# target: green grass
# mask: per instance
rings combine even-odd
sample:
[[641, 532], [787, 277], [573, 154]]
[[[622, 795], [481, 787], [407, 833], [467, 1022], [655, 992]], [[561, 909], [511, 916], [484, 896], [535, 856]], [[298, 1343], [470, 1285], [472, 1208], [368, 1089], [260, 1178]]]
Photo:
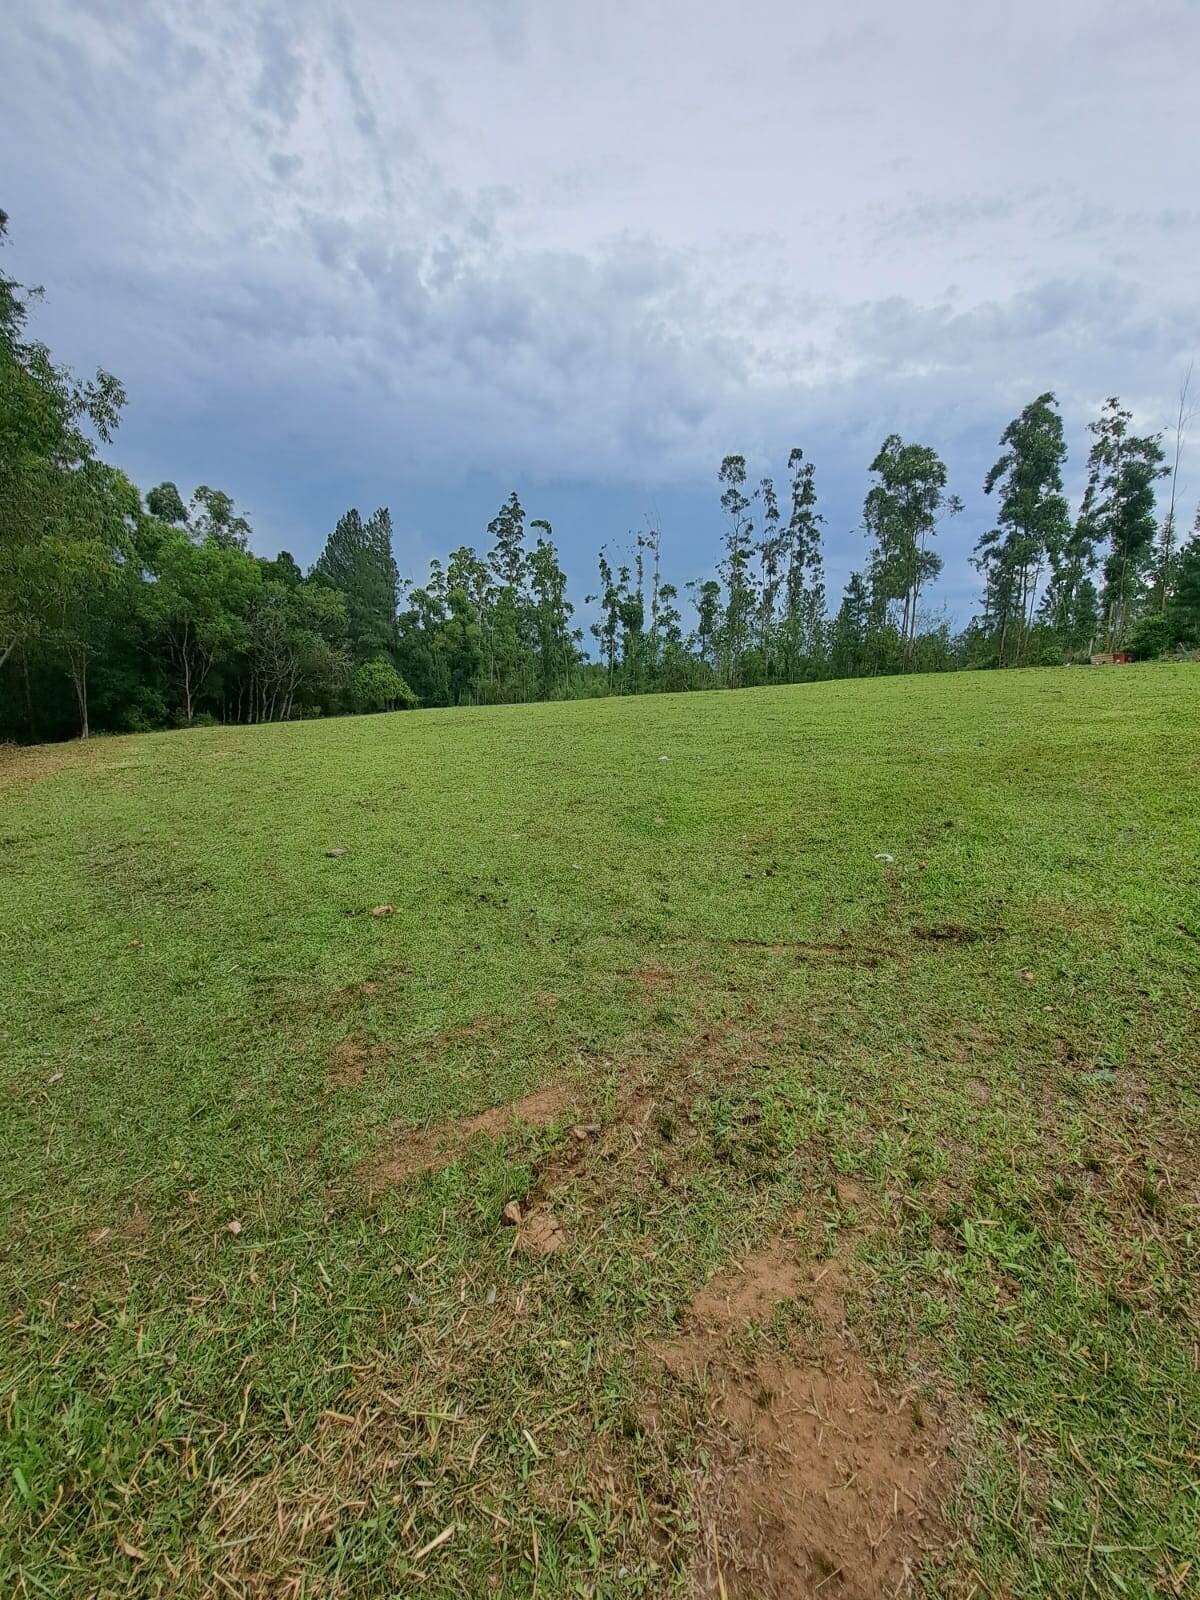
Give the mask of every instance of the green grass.
[[[816, 1236], [835, 1217], [834, 1179], [852, 1173], [867, 1192], [872, 1220], [856, 1268], [855, 1333], [882, 1374], [917, 1372], [959, 1418], [948, 1540], [924, 1578], [933, 1594], [1150, 1596], [1200, 1593], [1200, 1146], [1200, 677], [1188, 666], [933, 678], [208, 730], [0, 755], [3, 1323], [0, 1327], [0, 1593], [19, 1595], [683, 1595], [696, 1529], [689, 1470], [712, 1446], [712, 1425], [694, 1394], [668, 1391], [650, 1352], [713, 1269], [805, 1208]], [[478, 1140], [445, 1169], [371, 1195], [361, 1165], [399, 1132], [509, 1103], [548, 1083], [567, 1083], [608, 1131], [604, 1159], [574, 1158], [562, 1126]], [[548, 1260], [513, 1253], [499, 1210], [553, 1177], [569, 1245]], [[615, 1107], [633, 1082], [658, 1105], [645, 1139], [622, 1126]], [[330, 1061], [346, 1038], [373, 1049], [361, 1083], [337, 1084]]]

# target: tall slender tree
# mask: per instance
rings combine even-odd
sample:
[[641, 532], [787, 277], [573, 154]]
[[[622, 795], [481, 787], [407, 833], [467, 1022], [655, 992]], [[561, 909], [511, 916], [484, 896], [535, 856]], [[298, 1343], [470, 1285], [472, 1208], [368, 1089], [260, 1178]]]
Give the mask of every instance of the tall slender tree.
[[718, 669], [726, 685], [736, 686], [741, 679], [755, 605], [755, 590], [751, 567], [753, 523], [747, 514], [752, 504], [745, 492], [747, 477], [745, 458], [740, 455], [728, 455], [722, 462], [718, 478], [722, 486], [721, 505], [728, 520], [724, 541], [724, 558], [720, 567], [726, 591], [718, 654]]
[[1155, 483], [1168, 473], [1160, 435], [1135, 436], [1130, 430], [1133, 414], [1112, 396], [1104, 404], [1099, 418], [1088, 426], [1093, 438], [1088, 464], [1087, 500], [1091, 522], [1099, 541], [1105, 546], [1101, 602], [1109, 650], [1117, 649], [1142, 595], [1151, 560], [1156, 530], [1155, 509]]
[[791, 510], [786, 533], [787, 566], [784, 625], [786, 681], [795, 681], [803, 675], [814, 676], [824, 647], [821, 636], [826, 607], [820, 532], [824, 519], [816, 509], [815, 464], [805, 460], [803, 450], [795, 446], [789, 456]]
[[985, 494], [999, 490], [997, 527], [983, 535], [976, 546], [976, 563], [984, 573], [987, 593], [984, 611], [996, 632], [999, 665], [1022, 664], [1046, 572], [1058, 572], [1070, 535], [1068, 507], [1062, 491], [1062, 470], [1067, 454], [1061, 418], [1053, 392], [1046, 392], [1026, 406], [1001, 434], [1002, 454], [984, 478]]
[[885, 606], [896, 600], [902, 605], [899, 633], [904, 663], [911, 668], [921, 590], [942, 570], [942, 559], [929, 546], [941, 516], [961, 511], [961, 500], [947, 492], [947, 470], [941, 458], [928, 446], [906, 443], [894, 433], [887, 438], [870, 467], [876, 481], [867, 494], [863, 515], [868, 534], [876, 540], [871, 562], [872, 587], [877, 601]]

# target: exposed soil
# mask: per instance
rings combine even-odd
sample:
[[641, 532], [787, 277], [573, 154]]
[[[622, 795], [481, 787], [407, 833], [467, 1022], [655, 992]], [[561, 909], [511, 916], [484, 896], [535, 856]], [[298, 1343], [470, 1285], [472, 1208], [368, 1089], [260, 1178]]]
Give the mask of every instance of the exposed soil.
[[517, 1229], [516, 1248], [532, 1255], [548, 1255], [558, 1252], [568, 1241], [568, 1236], [562, 1224], [552, 1211], [544, 1208], [538, 1208], [523, 1217]]
[[98, 1227], [87, 1234], [87, 1243], [94, 1248], [112, 1244], [135, 1243], [146, 1238], [150, 1232], [151, 1220], [147, 1212], [135, 1208], [126, 1219], [114, 1225]]
[[578, 1104], [571, 1089], [562, 1085], [552, 1085], [511, 1104], [496, 1106], [474, 1116], [403, 1133], [370, 1162], [366, 1174], [372, 1188], [380, 1188], [447, 1165], [454, 1160], [478, 1137], [498, 1138], [518, 1122], [538, 1129], [564, 1118]]
[[362, 1082], [368, 1070], [374, 1063], [391, 1053], [387, 1046], [368, 1046], [353, 1038], [346, 1038], [338, 1045], [333, 1054], [330, 1073], [330, 1082], [336, 1087], [347, 1087], [356, 1085]]
[[[695, 1485], [703, 1538], [693, 1572], [696, 1594], [706, 1600], [794, 1600], [815, 1594], [867, 1600], [902, 1594], [927, 1551], [936, 1550], [944, 1537], [937, 1513], [948, 1480], [945, 1424], [910, 1393], [887, 1392], [870, 1372], [845, 1319], [844, 1294], [848, 1269], [843, 1257], [815, 1262], [796, 1241], [781, 1239], [716, 1277], [696, 1296], [680, 1337], [655, 1351], [664, 1366], [680, 1380], [707, 1379], [708, 1404], [723, 1433], [719, 1453]], [[799, 1356], [773, 1348], [753, 1358], [740, 1338], [748, 1324], [765, 1325], [778, 1302], [798, 1302], [813, 1333]], [[842, 1204], [856, 1203], [849, 1188]]]

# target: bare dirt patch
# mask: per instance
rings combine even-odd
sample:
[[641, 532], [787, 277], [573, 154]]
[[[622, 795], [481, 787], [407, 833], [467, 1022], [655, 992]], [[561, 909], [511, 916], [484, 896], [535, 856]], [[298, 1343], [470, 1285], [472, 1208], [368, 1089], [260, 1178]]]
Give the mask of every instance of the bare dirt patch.
[[369, 1046], [353, 1038], [346, 1038], [336, 1047], [331, 1061], [330, 1082], [335, 1087], [351, 1087], [361, 1083], [373, 1064], [391, 1054], [387, 1046]]
[[125, 1219], [112, 1225], [96, 1227], [87, 1234], [87, 1243], [94, 1249], [108, 1246], [133, 1245], [145, 1239], [150, 1233], [151, 1221], [149, 1213], [135, 1208]]
[[515, 1228], [514, 1249], [533, 1255], [551, 1255], [563, 1248], [568, 1241], [567, 1232], [558, 1217], [546, 1207], [538, 1206], [523, 1213], [519, 1205], [513, 1203], [505, 1210], [505, 1220], [510, 1221]]
[[553, 1084], [511, 1104], [496, 1106], [474, 1116], [400, 1134], [384, 1152], [370, 1163], [367, 1175], [371, 1187], [377, 1189], [447, 1165], [463, 1153], [473, 1140], [480, 1137], [498, 1138], [515, 1125], [522, 1124], [535, 1128], [544, 1127], [566, 1117], [577, 1104], [569, 1087]]
[[[695, 1298], [681, 1335], [655, 1352], [676, 1378], [706, 1381], [710, 1411], [721, 1428], [721, 1443], [708, 1473], [696, 1477], [696, 1500], [704, 1538], [692, 1575], [702, 1600], [785, 1600], [816, 1594], [868, 1600], [902, 1593], [925, 1555], [944, 1541], [937, 1510], [946, 1484], [946, 1427], [923, 1400], [883, 1388], [867, 1366], [844, 1316], [848, 1269], [843, 1256], [821, 1261], [806, 1258], [800, 1242], [781, 1238], [715, 1278]], [[750, 1357], [743, 1336], [748, 1324], [764, 1325], [780, 1301], [797, 1303], [813, 1334], [803, 1355], [774, 1350]], [[856, 1203], [849, 1191], [842, 1204]]]

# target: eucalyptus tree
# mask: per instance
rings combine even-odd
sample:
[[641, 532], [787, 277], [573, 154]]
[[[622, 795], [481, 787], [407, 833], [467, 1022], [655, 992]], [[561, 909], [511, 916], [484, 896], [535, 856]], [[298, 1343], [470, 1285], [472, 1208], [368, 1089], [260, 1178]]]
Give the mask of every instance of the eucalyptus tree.
[[1061, 418], [1053, 392], [1045, 392], [1027, 405], [1005, 429], [1000, 441], [1003, 452], [985, 477], [984, 490], [989, 495], [998, 490], [997, 526], [983, 535], [976, 546], [976, 563], [984, 573], [990, 622], [997, 631], [998, 664], [1023, 663], [1028, 634], [1034, 620], [1044, 574], [1060, 567], [1070, 534], [1068, 506], [1063, 492], [1062, 471], [1067, 454]]
[[644, 532], [638, 532], [637, 541], [640, 574], [645, 554], [649, 556], [651, 561], [650, 574], [649, 622], [645, 640], [646, 669], [652, 682], [656, 680], [660, 664], [662, 644], [660, 611], [662, 583], [661, 572], [661, 531], [649, 526]]
[[600, 616], [591, 626], [590, 631], [597, 642], [609, 689], [614, 687], [617, 644], [621, 621], [620, 615], [621, 595], [616, 575], [608, 556], [608, 546], [603, 546], [597, 555], [600, 583], [598, 591], [585, 597], [585, 604], [599, 604]]
[[[210, 541], [222, 547], [248, 551], [253, 529], [247, 518], [235, 511], [232, 497], [224, 491], [200, 484], [194, 492], [185, 518], [197, 539]], [[174, 486], [164, 485], [164, 489]]]
[[1091, 575], [1098, 565], [1097, 544], [1100, 536], [1095, 513], [1095, 495], [1089, 484], [1074, 524], [1068, 531], [1041, 602], [1039, 618], [1060, 640], [1068, 654], [1082, 653], [1091, 649], [1099, 630], [1099, 610], [1097, 589]]
[[902, 609], [898, 632], [904, 664], [911, 668], [921, 590], [942, 571], [942, 559], [928, 546], [941, 516], [957, 514], [962, 503], [947, 491], [946, 465], [931, 447], [906, 443], [894, 433], [885, 440], [870, 469], [876, 480], [866, 496], [864, 511], [866, 530], [876, 543], [871, 558], [871, 583], [877, 601], [885, 607], [899, 601]]
[[263, 581], [254, 597], [247, 619], [247, 656], [250, 672], [247, 720], [259, 722], [287, 720], [300, 711], [333, 709], [350, 680], [351, 660], [347, 647], [348, 607], [344, 593], [330, 585], [309, 580], [296, 588], [274, 581]]
[[[473, 636], [473, 651], [477, 649], [478, 659], [470, 675], [469, 698], [476, 701], [480, 698], [483, 683], [493, 681], [495, 675], [494, 612], [496, 590], [492, 568], [470, 545], [461, 545], [451, 552], [447, 566], [447, 580], [450, 594], [460, 590], [470, 608], [472, 624], [478, 631]], [[460, 626], [466, 627], [466, 612], [459, 608]]]
[[787, 547], [787, 534], [781, 528], [781, 513], [773, 479], [767, 475], [759, 482], [758, 497], [763, 505], [762, 537], [759, 543], [760, 571], [758, 615], [758, 633], [767, 681], [774, 681], [775, 665], [778, 603], [783, 580], [783, 563]]
[[531, 523], [531, 530], [537, 530], [537, 540], [527, 559], [537, 640], [538, 686], [542, 698], [554, 698], [568, 694], [572, 685], [576, 655], [575, 641], [570, 620], [575, 609], [567, 597], [567, 579], [559, 561], [549, 522], [539, 518]]
[[821, 543], [821, 529], [824, 519], [816, 510], [815, 467], [811, 461], [805, 461], [803, 450], [795, 446], [789, 456], [791, 510], [786, 533], [787, 565], [783, 630], [785, 653], [785, 676], [789, 682], [799, 678], [807, 662], [810, 676], [819, 663], [823, 650], [822, 632], [824, 625], [826, 604]]
[[1088, 461], [1087, 503], [1096, 538], [1103, 547], [1101, 605], [1109, 649], [1118, 647], [1142, 593], [1150, 566], [1156, 531], [1155, 482], [1168, 474], [1160, 435], [1136, 435], [1131, 432], [1132, 412], [1122, 407], [1118, 397], [1108, 398], [1098, 419], [1088, 426], [1094, 438]]
[[1180, 390], [1173, 434], [1173, 458], [1169, 469], [1170, 485], [1167, 510], [1163, 518], [1155, 560], [1154, 589], [1155, 603], [1160, 613], [1165, 613], [1172, 579], [1172, 569], [1177, 541], [1177, 521], [1179, 478], [1188, 429], [1196, 414], [1196, 408], [1189, 402], [1193, 369], [1190, 364]]
[[525, 543], [525, 512], [514, 490], [488, 525], [487, 531], [494, 543], [487, 558], [495, 579], [496, 589], [492, 615], [492, 672], [496, 697], [503, 699], [525, 699], [530, 697], [533, 677], [533, 653], [530, 635], [528, 584], [529, 564]]
[[715, 679], [719, 673], [719, 652], [722, 630], [721, 587], [716, 579], [692, 580], [687, 584], [696, 613], [696, 624], [691, 637], [699, 662], [710, 669]]
[[752, 505], [745, 491], [747, 479], [745, 458], [740, 455], [728, 455], [722, 460], [718, 479], [722, 486], [721, 505], [728, 520], [724, 541], [724, 557], [719, 569], [726, 589], [718, 649], [718, 672], [727, 686], [736, 686], [741, 680], [743, 658], [748, 647], [756, 597], [751, 567], [753, 523], [747, 514]]

